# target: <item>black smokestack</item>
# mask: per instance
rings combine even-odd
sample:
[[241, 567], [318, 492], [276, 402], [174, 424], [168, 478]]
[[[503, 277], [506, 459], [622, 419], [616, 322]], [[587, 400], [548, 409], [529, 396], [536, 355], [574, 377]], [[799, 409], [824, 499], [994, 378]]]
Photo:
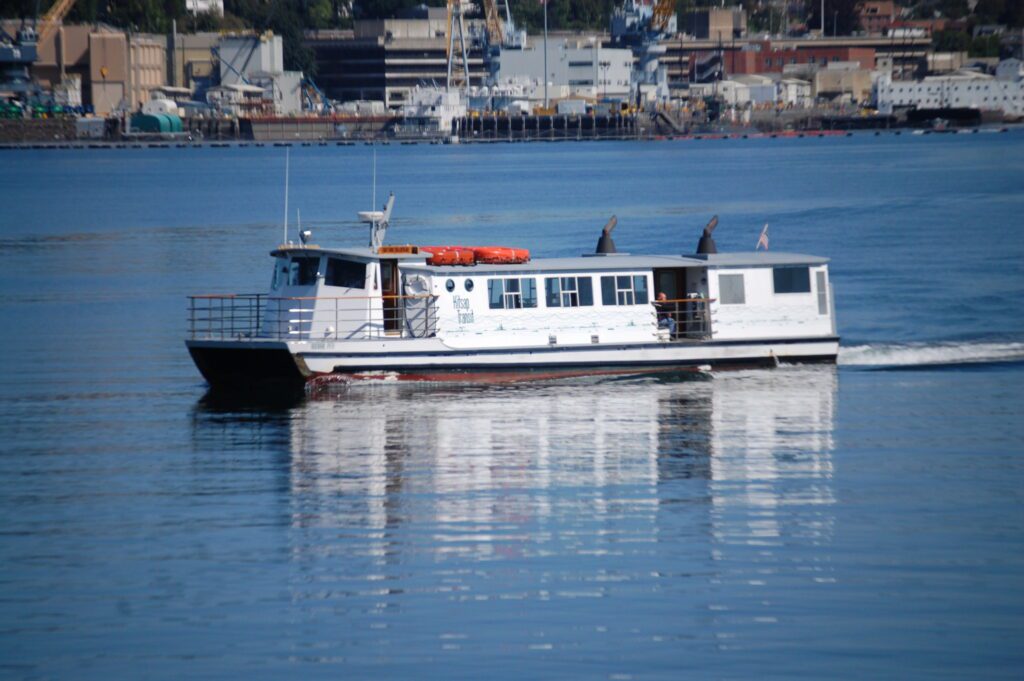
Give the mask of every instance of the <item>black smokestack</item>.
[[713, 254], [717, 253], [717, 248], [714, 240], [711, 235], [718, 223], [717, 214], [708, 222], [704, 229], [697, 248], [697, 254]]
[[617, 223], [617, 217], [613, 215], [604, 227], [595, 252], [598, 254], [612, 254], [617, 253], [617, 249], [611, 235], [612, 232]]

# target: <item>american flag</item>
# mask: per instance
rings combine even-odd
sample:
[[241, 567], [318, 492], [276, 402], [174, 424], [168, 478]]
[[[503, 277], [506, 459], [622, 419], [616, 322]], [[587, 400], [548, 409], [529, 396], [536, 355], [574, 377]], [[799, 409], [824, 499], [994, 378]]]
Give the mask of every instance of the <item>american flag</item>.
[[755, 250], [759, 249], [763, 246], [764, 250], [769, 250], [768, 223], [766, 223], [763, 228], [760, 234]]

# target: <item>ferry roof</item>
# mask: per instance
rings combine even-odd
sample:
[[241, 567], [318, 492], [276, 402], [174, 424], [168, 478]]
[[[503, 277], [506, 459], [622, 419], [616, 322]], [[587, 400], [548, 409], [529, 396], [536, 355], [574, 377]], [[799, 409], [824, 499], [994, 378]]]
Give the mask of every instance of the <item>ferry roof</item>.
[[566, 272], [640, 270], [656, 268], [701, 267], [758, 267], [800, 265], [820, 265], [828, 262], [828, 258], [804, 254], [757, 251], [759, 252], [679, 256], [618, 254], [607, 256], [591, 256], [556, 258], [539, 258], [520, 264], [479, 264], [471, 266], [456, 266], [406, 265], [405, 269], [421, 269], [438, 274], [467, 275], [477, 271], [500, 272]]
[[813, 266], [827, 263], [830, 259], [823, 257], [796, 253], [761, 251], [690, 255], [634, 255], [628, 254], [600, 255], [586, 255], [578, 257], [540, 258], [521, 264], [480, 264], [468, 266], [434, 266], [425, 264], [428, 253], [390, 253], [382, 255], [369, 248], [324, 248], [314, 245], [288, 244], [280, 246], [270, 253], [275, 257], [290, 254], [323, 254], [372, 260], [381, 258], [413, 261], [404, 265], [404, 269], [420, 269], [439, 274], [464, 275], [479, 271], [498, 272], [564, 272], [642, 270], [653, 268], [704, 267], [720, 268], [741, 267], [761, 267], [807, 265]]

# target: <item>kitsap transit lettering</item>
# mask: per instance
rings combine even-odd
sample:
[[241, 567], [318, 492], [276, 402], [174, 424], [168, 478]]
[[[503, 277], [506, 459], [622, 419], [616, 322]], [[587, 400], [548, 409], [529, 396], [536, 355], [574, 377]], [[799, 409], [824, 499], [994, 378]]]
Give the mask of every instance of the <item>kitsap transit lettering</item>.
[[459, 324], [469, 324], [474, 323], [474, 314], [471, 307], [469, 298], [457, 295], [453, 297], [453, 306], [457, 313]]

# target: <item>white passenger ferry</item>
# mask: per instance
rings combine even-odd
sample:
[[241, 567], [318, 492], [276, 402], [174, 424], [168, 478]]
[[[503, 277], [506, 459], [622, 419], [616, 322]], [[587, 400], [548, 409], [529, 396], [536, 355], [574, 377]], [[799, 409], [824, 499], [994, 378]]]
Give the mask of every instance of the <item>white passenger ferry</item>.
[[211, 387], [244, 388], [271, 383], [300, 385], [312, 379], [395, 378], [429, 380], [517, 380], [604, 373], [637, 373], [766, 365], [784, 362], [834, 362], [839, 351], [827, 258], [779, 252], [718, 253], [711, 234], [715, 221], [706, 227], [695, 255], [631, 255], [617, 252], [611, 236], [615, 218], [603, 230], [596, 253], [575, 257], [531, 260], [526, 251], [499, 247], [483, 248], [398, 246], [382, 244], [394, 201], [391, 196], [383, 211], [359, 213], [372, 230], [369, 248], [324, 248], [308, 243], [308, 231], [300, 243], [286, 243], [273, 250], [274, 274], [267, 294], [205, 295], [189, 297], [189, 352]]

